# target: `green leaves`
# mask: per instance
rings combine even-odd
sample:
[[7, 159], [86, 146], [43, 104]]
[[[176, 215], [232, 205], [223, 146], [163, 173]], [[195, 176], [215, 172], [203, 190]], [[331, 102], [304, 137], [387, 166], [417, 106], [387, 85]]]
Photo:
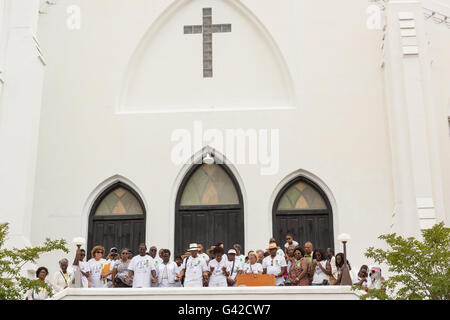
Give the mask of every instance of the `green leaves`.
[[26, 247], [22, 249], [9, 249], [3, 248], [5, 243], [9, 228], [7, 223], [0, 224], [0, 300], [13, 300], [22, 299], [28, 290], [32, 289], [39, 290], [43, 288], [51, 293], [52, 292], [51, 287], [42, 281], [29, 279], [21, 275], [22, 267], [28, 263], [36, 263], [39, 258], [42, 254], [56, 250], [61, 250], [67, 253], [69, 252], [66, 246], [66, 240], [51, 240], [47, 238], [43, 245], [35, 247]]
[[[433, 225], [433, 228], [422, 231], [423, 240], [421, 241], [414, 238], [404, 238], [395, 234], [381, 235], [379, 239], [384, 240], [387, 244], [389, 249], [376, 249], [373, 247], [368, 248], [365, 256], [372, 259], [377, 263], [387, 265], [392, 276], [384, 282], [382, 289], [370, 289], [368, 293], [362, 295], [360, 299], [367, 299], [371, 298], [382, 299], [419, 300], [427, 299], [440, 300], [450, 300], [450, 229], [445, 227], [443, 223]], [[359, 288], [354, 287], [355, 290]]]

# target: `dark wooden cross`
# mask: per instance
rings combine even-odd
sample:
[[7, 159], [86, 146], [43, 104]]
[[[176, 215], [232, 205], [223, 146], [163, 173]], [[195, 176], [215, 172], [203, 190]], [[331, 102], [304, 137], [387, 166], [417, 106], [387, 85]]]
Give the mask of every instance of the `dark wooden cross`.
[[190, 25], [184, 26], [184, 34], [203, 34], [203, 78], [213, 78], [213, 66], [212, 43], [212, 33], [220, 33], [231, 32], [231, 24], [212, 24], [212, 8], [203, 8], [203, 25]]

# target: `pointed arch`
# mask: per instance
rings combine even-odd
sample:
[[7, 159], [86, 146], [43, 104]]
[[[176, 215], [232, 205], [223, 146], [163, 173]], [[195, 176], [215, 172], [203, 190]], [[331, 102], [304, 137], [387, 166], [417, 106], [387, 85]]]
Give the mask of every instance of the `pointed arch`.
[[[131, 56], [117, 101], [116, 113], [155, 113], [198, 111], [236, 110], [245, 107], [233, 105], [236, 101], [230, 100], [228, 105], [213, 105], [220, 102], [203, 101], [199, 103], [190, 100], [191, 94], [183, 98], [182, 106], [178, 100], [173, 103], [166, 102], [170, 105], [165, 105], [165, 98], [164, 102], [157, 100], [154, 93], [150, 95], [148, 85], [141, 87], [149, 81], [135, 80], [136, 75], [143, 70], [143, 65], [149, 50], [167, 23], [171, 21], [179, 21], [173, 17], [194, 2], [187, 0], [176, 0], [167, 7], [151, 25], [145, 33]], [[264, 105], [264, 101], [256, 101], [254, 106], [247, 107], [253, 109], [265, 109], [269, 108], [292, 109], [295, 104], [295, 91], [291, 74], [285, 59], [277, 43], [264, 25], [251, 10], [238, 0], [227, 0], [229, 1], [216, 3], [228, 6], [243, 16], [250, 24], [267, 49], [265, 53], [270, 54], [270, 59], [276, 67], [271, 73], [271, 78], [276, 77], [282, 91], [272, 92], [273, 96], [280, 94], [280, 98], [275, 101], [281, 105]], [[145, 74], [148, 78], [160, 73], [146, 70]], [[156, 84], [161, 83], [160, 75], [156, 80]], [[146, 99], [156, 99], [155, 103], [147, 101]], [[271, 85], [266, 88], [260, 92], [270, 90]], [[172, 36], [179, 35], [175, 32], [171, 32]], [[177, 98], [172, 95], [167, 96], [172, 99]], [[267, 62], [264, 67], [270, 68]], [[184, 26], [180, 24], [180, 32]], [[246, 100], [246, 105], [252, 104]], [[193, 81], [186, 81], [185, 85]], [[224, 101], [225, 96], [219, 101]], [[176, 78], [183, 75], [178, 74]], [[147, 92], [148, 96], [143, 93]]]
[[99, 185], [90, 195], [86, 204], [87, 238], [87, 248], [89, 253], [94, 245], [103, 245], [107, 251], [111, 246], [117, 246], [119, 250], [124, 247], [130, 248], [133, 252], [137, 252], [137, 248], [138, 244], [145, 241], [147, 214], [147, 207], [139, 190], [131, 181], [120, 175], [116, 175], [107, 179]]
[[274, 237], [283, 244], [285, 233], [292, 233], [296, 239], [302, 242], [311, 241], [315, 248], [326, 250], [329, 247], [334, 249], [334, 238], [335, 230], [333, 221], [336, 220], [337, 210], [335, 198], [326, 184], [320, 178], [305, 170], [300, 169], [292, 173], [286, 177], [278, 184], [273, 193], [271, 198], [270, 205], [272, 220], [272, 228]]
[[[241, 187], [228, 162], [223, 156], [208, 146], [192, 157], [192, 162], [185, 166], [182, 179], [176, 189], [176, 195], [174, 205], [175, 216], [174, 223], [174, 252], [181, 254], [190, 242], [202, 243], [205, 247], [210, 246], [220, 241], [224, 242], [226, 246], [230, 247], [235, 243], [239, 243], [244, 249], [245, 243], [245, 231], [244, 200]], [[209, 165], [203, 164], [201, 160], [206, 153], [212, 154], [216, 163]], [[221, 191], [229, 194], [224, 196], [217, 196]], [[189, 185], [193, 185], [194, 192], [188, 191]]]

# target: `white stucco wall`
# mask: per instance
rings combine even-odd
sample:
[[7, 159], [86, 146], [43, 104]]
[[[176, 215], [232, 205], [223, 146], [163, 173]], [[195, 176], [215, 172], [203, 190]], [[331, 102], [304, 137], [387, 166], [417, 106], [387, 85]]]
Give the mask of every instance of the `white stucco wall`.
[[[430, 47], [432, 54], [432, 69], [434, 92], [435, 106], [439, 121], [435, 129], [439, 133], [440, 141], [439, 141], [441, 153], [442, 175], [444, 187], [444, 193], [445, 208], [447, 223], [450, 221], [450, 140], [449, 136], [450, 96], [450, 28], [444, 24], [438, 24], [431, 18], [427, 20], [427, 32], [430, 42]], [[439, 1], [440, 5], [436, 5], [433, 1], [425, 2], [425, 7], [437, 9], [442, 13], [450, 16], [450, 1]]]

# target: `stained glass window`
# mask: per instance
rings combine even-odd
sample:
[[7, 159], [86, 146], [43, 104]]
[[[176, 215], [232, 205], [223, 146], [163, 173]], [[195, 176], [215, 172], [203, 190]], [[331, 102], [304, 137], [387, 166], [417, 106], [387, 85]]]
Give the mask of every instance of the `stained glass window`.
[[327, 209], [327, 206], [323, 198], [315, 188], [308, 184], [304, 182], [298, 182], [286, 190], [281, 198], [278, 205], [278, 210], [302, 210]]
[[103, 199], [100, 204], [97, 208], [95, 214], [99, 216], [114, 215], [132, 215], [143, 214], [143, 209], [139, 202], [133, 194], [129, 191], [122, 187], [118, 187], [112, 191], [105, 197]]
[[209, 165], [203, 164], [193, 174], [186, 185], [181, 198], [180, 206], [207, 205], [222, 205], [239, 204], [239, 200], [237, 192], [231, 179], [223, 168], [219, 165]]

